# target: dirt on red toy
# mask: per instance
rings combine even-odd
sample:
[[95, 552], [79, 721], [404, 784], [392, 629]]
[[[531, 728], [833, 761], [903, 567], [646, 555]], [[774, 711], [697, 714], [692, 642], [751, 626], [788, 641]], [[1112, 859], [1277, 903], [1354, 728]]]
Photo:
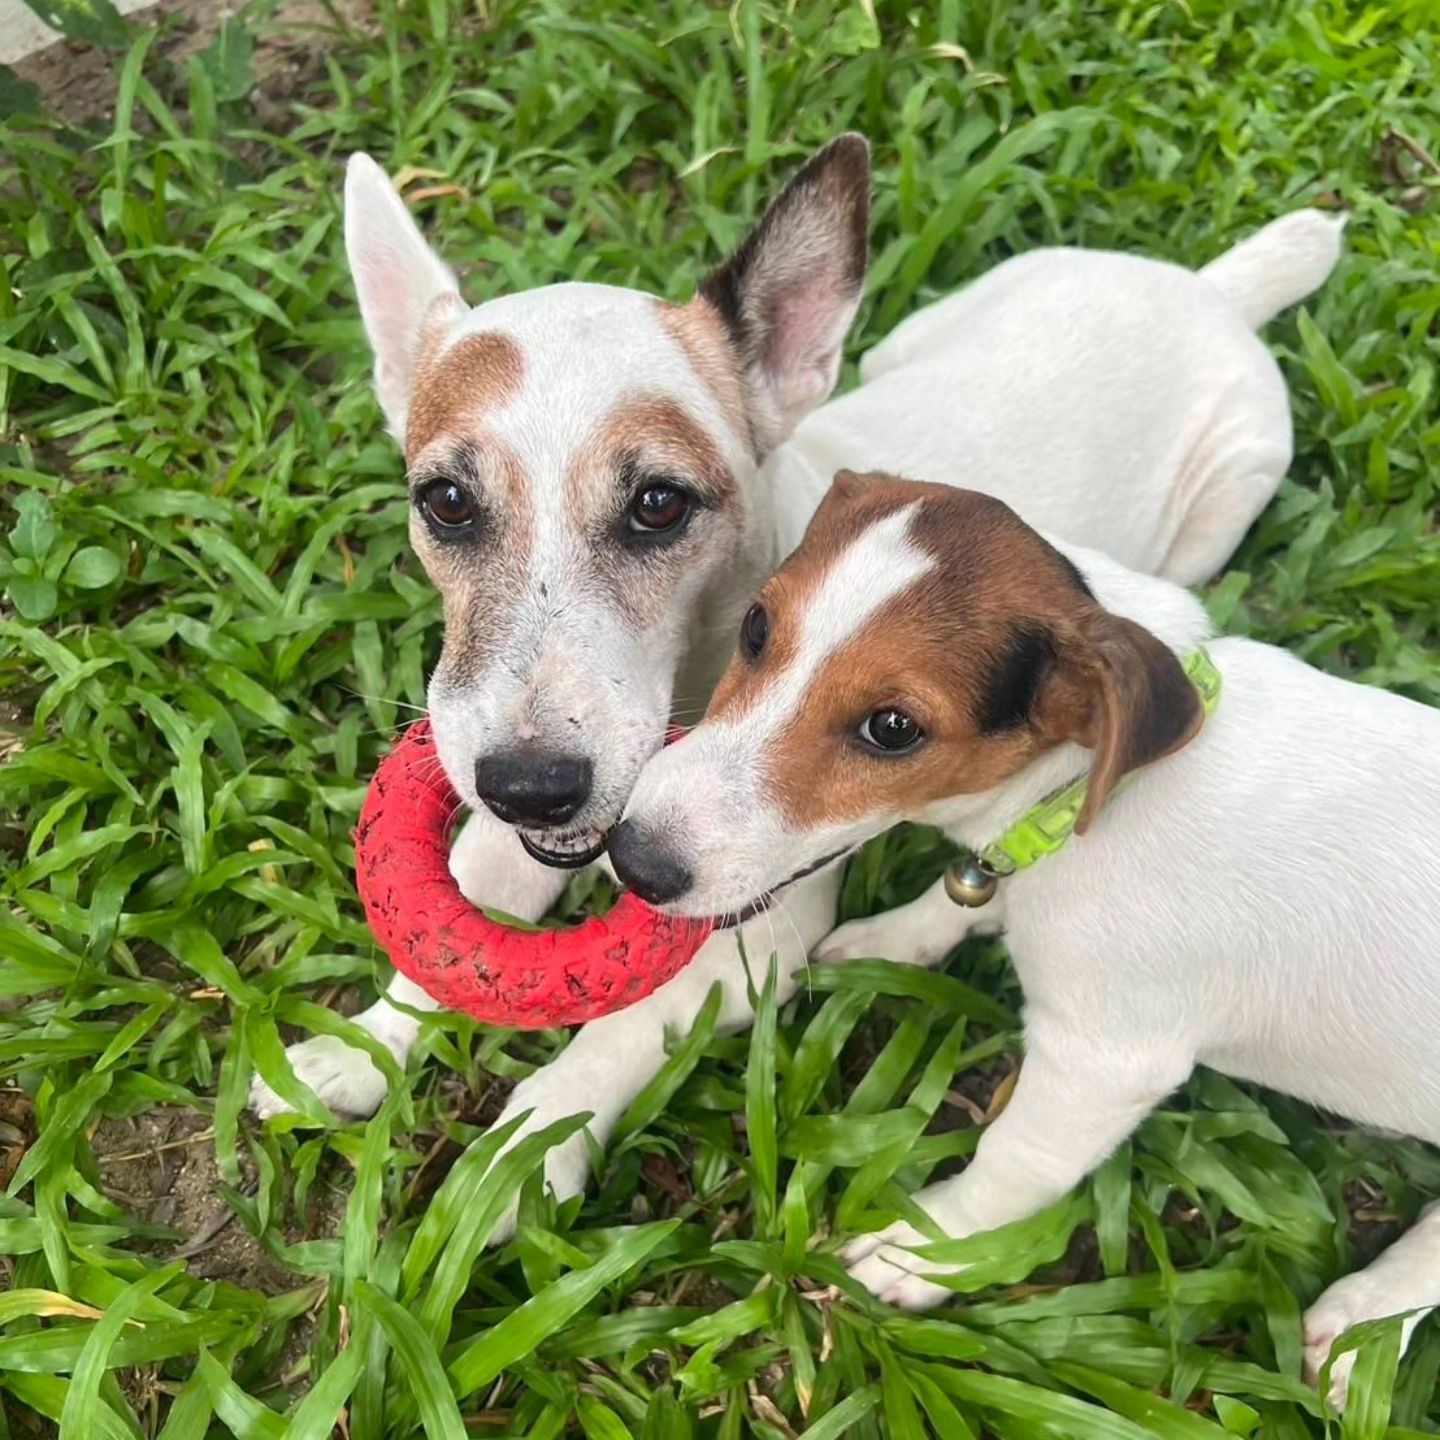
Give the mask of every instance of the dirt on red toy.
[[358, 889], [372, 931], [397, 969], [442, 1005], [498, 1027], [536, 1029], [582, 1024], [633, 1004], [670, 979], [692, 959], [712, 929], [708, 923], [663, 915], [626, 892], [608, 914], [564, 930], [522, 930], [501, 924], [476, 909], [461, 895], [448, 867], [450, 833], [461, 806], [439, 763], [428, 721], [411, 727], [378, 769], [366, 797], [356, 835]]

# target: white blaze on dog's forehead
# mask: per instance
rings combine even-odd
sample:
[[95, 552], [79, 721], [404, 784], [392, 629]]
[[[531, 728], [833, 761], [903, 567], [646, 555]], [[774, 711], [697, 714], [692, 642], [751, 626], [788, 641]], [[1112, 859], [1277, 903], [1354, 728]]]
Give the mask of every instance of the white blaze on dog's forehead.
[[917, 502], [888, 513], [862, 532], [840, 555], [806, 605], [797, 662], [808, 669], [806, 679], [816, 666], [859, 631], [876, 611], [935, 567], [935, 556], [914, 543], [908, 529], [919, 507]]
[[855, 635], [889, 602], [935, 568], [936, 558], [913, 541], [908, 530], [919, 505], [914, 503], [880, 517], [841, 552], [816, 589], [807, 596], [799, 618], [800, 636], [793, 661], [776, 677], [757, 705], [733, 722], [747, 731], [754, 724], [766, 735], [790, 718], [801, 705], [806, 690], [827, 659]]

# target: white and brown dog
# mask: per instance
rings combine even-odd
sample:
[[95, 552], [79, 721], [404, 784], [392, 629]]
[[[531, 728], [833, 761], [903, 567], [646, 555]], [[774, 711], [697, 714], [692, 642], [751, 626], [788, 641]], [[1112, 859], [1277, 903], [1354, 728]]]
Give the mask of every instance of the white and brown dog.
[[[948, 954], [978, 918], [1003, 926], [1025, 997], [1025, 1057], [1014, 1094], [961, 1175], [925, 1188], [916, 1199], [945, 1235], [960, 1238], [1028, 1216], [1076, 1186], [1199, 1064], [1278, 1089], [1368, 1125], [1440, 1142], [1440, 720], [1440, 712], [1395, 695], [1328, 677], [1273, 646], [1213, 635], [1202, 605], [1182, 588], [1034, 531], [997, 499], [943, 486], [841, 474], [799, 548], [761, 591], [702, 724], [644, 769], [610, 847], [616, 873], [669, 912], [706, 917], [743, 911], [787, 881], [905, 819], [933, 825], [979, 854], [1050, 794], [1088, 774], [1076, 836], [1058, 850], [999, 881], [995, 900], [977, 911], [953, 904], [942, 882], [908, 907], [842, 927], [818, 947], [822, 960], [882, 956], [926, 965]], [[1433, 1209], [1369, 1269], [1335, 1283], [1306, 1315], [1307, 1361], [1318, 1372], [1337, 1334], [1355, 1322], [1440, 1305], [1440, 1210]], [[901, 1223], [848, 1246], [852, 1274], [878, 1296], [916, 1309], [948, 1295], [910, 1248], [926, 1239]], [[1209, 719], [1181, 661], [1204, 646], [1224, 686]], [[1353, 1354], [1338, 1361], [1332, 1398], [1341, 1401]]]
[[[814, 156], [688, 305], [594, 284], [559, 284], [469, 307], [382, 171], [363, 155], [351, 160], [345, 188], [346, 241], [385, 416], [405, 455], [415, 548], [444, 597], [445, 647], [430, 687], [431, 716], [447, 775], [472, 810], [451, 864], [469, 898], [533, 921], [556, 900], [570, 866], [593, 857], [672, 718], [698, 714], [729, 656], [735, 626], [756, 587], [796, 545], [839, 464], [874, 466], [986, 486], [1039, 525], [1184, 584], [1217, 571], [1274, 492], [1291, 458], [1291, 418], [1281, 374], [1254, 329], [1322, 282], [1339, 254], [1340, 223], [1310, 210], [1280, 218], [1197, 273], [1151, 259], [1056, 248], [1019, 257], [913, 316], [862, 360], [860, 388], [826, 405], [864, 282], [868, 211], [868, 146], [845, 135]], [[717, 936], [678, 979], [627, 1013], [584, 1028], [561, 1058], [517, 1087], [504, 1118], [530, 1110], [527, 1131], [568, 1114], [584, 1096], [600, 1143], [663, 1059], [666, 1026], [687, 1026], [716, 979], [725, 987], [725, 1024], [741, 1025], [751, 1014], [732, 936]], [[287, 1052], [296, 1075], [336, 1111], [369, 1114], [384, 1096], [385, 1078], [364, 1052], [322, 1035]], [[787, 906], [784, 927], [754, 921], [750, 954], [778, 945], [786, 977], [833, 924], [833, 875]], [[357, 1023], [405, 1060], [429, 998], [399, 977]], [[550, 1155], [546, 1175], [561, 1196], [583, 1186], [589, 1156], [583, 1136]], [[251, 1101], [262, 1115], [287, 1107], [259, 1080]]]

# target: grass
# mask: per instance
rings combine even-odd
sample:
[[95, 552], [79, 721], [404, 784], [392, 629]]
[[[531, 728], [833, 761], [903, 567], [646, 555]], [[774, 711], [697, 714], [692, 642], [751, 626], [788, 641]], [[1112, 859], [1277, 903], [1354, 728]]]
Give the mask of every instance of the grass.
[[[1299, 1381], [1300, 1308], [1440, 1191], [1440, 1158], [1202, 1072], [1070, 1201], [984, 1244], [957, 1304], [923, 1320], [832, 1297], [834, 1239], [896, 1214], [931, 1168], [964, 1157], [1017, 1054], [1016, 990], [998, 945], [963, 950], [944, 975], [859, 964], [826, 974], [748, 1037], [718, 1038], [705, 1018], [637, 1107], [587, 1199], [556, 1209], [539, 1191], [537, 1142], [486, 1174], [497, 1094], [565, 1042], [438, 1019], [394, 1099], [368, 1125], [258, 1126], [241, 1109], [252, 1068], [277, 1084], [283, 1039], [338, 1025], [323, 1001], [369, 998], [383, 974], [352, 895], [350, 834], [368, 773], [424, 688], [440, 611], [406, 546], [400, 462], [381, 428], [339, 242], [340, 160], [363, 146], [409, 174], [416, 207], [477, 298], [561, 278], [593, 278], [683, 297], [805, 151], [849, 125], [877, 142], [876, 260], [855, 354], [917, 306], [1018, 250], [1053, 242], [1122, 247], [1198, 264], [1277, 213], [1308, 201], [1352, 209], [1343, 267], [1306, 309], [1269, 329], [1295, 396], [1294, 475], [1208, 599], [1225, 627], [1280, 641], [1320, 666], [1440, 703], [1440, 537], [1434, 529], [1440, 248], [1433, 10], [1425, 3], [1126, 3], [848, 5], [383, 2], [374, 31], [330, 25], [294, 83], [256, 100], [247, 75], [259, 13], [180, 69], [147, 32], [122, 61], [109, 129], [14, 117], [0, 152], [0, 488], [0, 868], [0, 1437], [383, 1437], [980, 1437], [1402, 1437], [1440, 1432], [1440, 1333], [1427, 1325], [1397, 1368], [1393, 1325], [1368, 1335], [1343, 1427]], [[847, 915], [915, 894], [942, 862], [932, 837], [905, 832], [875, 845], [850, 867]], [[483, 1248], [496, 1214], [520, 1190], [523, 1225], [508, 1247]]]

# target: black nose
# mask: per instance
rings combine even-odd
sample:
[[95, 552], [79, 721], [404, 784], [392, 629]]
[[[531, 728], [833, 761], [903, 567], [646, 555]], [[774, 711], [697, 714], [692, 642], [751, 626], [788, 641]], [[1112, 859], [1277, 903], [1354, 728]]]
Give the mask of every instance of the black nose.
[[630, 820], [625, 820], [611, 833], [608, 852], [618, 878], [644, 900], [652, 904], [662, 904], [681, 898], [691, 887], [694, 878], [683, 863], [660, 841]]
[[592, 784], [592, 764], [588, 758], [543, 751], [518, 749], [486, 756], [477, 761], [475, 775], [478, 794], [487, 807], [500, 819], [510, 824], [557, 825], [573, 818], [589, 798]]

